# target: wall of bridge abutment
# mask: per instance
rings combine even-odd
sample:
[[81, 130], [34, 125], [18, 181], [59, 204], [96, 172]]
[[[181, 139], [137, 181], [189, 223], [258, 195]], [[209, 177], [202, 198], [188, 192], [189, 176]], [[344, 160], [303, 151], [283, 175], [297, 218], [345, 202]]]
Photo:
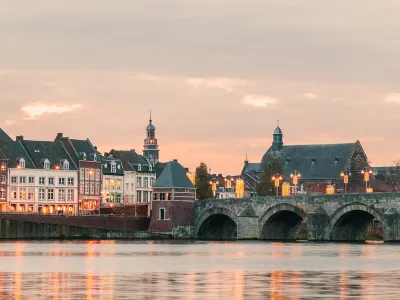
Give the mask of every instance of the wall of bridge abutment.
[[376, 193], [374, 194], [348, 194], [284, 197], [264, 197], [237, 199], [201, 200], [195, 202], [195, 222], [196, 238], [208, 239], [207, 232], [215, 232], [216, 228], [206, 228], [204, 224], [211, 226], [219, 222], [204, 222], [212, 218], [216, 219], [220, 216], [225, 216], [233, 220], [232, 224], [236, 224], [236, 236], [230, 236], [230, 239], [240, 239], [291, 240], [295, 239], [295, 232], [303, 225], [307, 232], [306, 238], [311, 241], [360, 241], [364, 239], [368, 225], [375, 219], [382, 227], [384, 241], [400, 241], [400, 193]]

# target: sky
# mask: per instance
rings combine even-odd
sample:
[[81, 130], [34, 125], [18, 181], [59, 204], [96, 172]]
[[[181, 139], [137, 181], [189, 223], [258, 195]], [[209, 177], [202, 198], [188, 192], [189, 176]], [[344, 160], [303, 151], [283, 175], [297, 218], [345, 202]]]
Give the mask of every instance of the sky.
[[249, 161], [258, 162], [271, 144], [272, 134], [278, 120], [284, 134], [284, 144], [302, 144], [352, 142], [360, 140], [372, 165], [389, 165], [400, 157], [400, 30], [400, 0], [338, 0], [332, 1], [310, 0], [113, 0], [44, 0], [28, 1], [0, 0], [0, 127], [13, 137], [22, 134], [26, 139], [52, 140], [59, 131], [72, 138], [89, 138], [103, 153], [112, 149], [135, 149], [141, 151], [151, 108], [162, 161], [177, 159], [192, 170], [203, 160], [213, 173], [240, 174], [246, 154]]

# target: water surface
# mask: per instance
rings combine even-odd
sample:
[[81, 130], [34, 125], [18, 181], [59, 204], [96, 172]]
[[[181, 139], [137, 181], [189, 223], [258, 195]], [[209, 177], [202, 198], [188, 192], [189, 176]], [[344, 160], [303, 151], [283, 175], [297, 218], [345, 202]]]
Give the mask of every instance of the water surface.
[[288, 243], [248, 242], [229, 242], [127, 241], [105, 241], [63, 242], [0, 242], [0, 299], [312, 299], [400, 299], [400, 245], [388, 245]]

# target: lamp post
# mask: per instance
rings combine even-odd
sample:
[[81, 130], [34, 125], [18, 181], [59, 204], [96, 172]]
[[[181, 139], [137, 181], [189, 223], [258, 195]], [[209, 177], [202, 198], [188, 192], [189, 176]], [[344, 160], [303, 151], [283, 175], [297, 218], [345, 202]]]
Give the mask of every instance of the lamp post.
[[283, 178], [282, 177], [279, 173], [277, 173], [273, 175], [272, 178], [271, 178], [274, 183], [274, 185], [276, 188], [276, 196], [279, 196], [279, 190], [280, 182]]
[[213, 196], [214, 200], [216, 196], [217, 183], [217, 179], [216, 178], [212, 178], [214, 179], [210, 180], [210, 182], [209, 182], [212, 188]]
[[349, 177], [351, 174], [349, 170], [345, 170], [341, 172], [340, 176], [343, 177], [344, 187], [344, 192], [346, 195], [347, 191], [347, 185], [349, 181]]
[[290, 174], [290, 176], [292, 179], [292, 181], [295, 187], [295, 196], [297, 193], [297, 189], [298, 181], [301, 176], [301, 174], [296, 170], [294, 171], [292, 171], [294, 172]]
[[366, 189], [366, 194], [368, 191], [368, 183], [370, 180], [370, 174], [374, 173], [373, 172], [371, 168], [369, 167], [364, 167], [361, 172], [364, 176], [365, 185]]

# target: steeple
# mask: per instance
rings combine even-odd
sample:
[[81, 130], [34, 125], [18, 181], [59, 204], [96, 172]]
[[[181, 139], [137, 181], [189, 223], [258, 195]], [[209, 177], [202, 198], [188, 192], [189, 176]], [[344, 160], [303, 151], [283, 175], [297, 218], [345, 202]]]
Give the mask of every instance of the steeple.
[[159, 152], [158, 147], [157, 140], [155, 136], [155, 127], [152, 122], [152, 113], [150, 109], [149, 113], [150, 117], [149, 118], [149, 123], [146, 128], [147, 136], [145, 140], [144, 141], [143, 154], [146, 159], [153, 165], [159, 161]]
[[282, 131], [279, 126], [279, 120], [277, 120], [277, 126], [275, 130], [274, 129], [273, 137], [272, 150], [275, 151], [279, 151], [283, 145], [283, 135]]

